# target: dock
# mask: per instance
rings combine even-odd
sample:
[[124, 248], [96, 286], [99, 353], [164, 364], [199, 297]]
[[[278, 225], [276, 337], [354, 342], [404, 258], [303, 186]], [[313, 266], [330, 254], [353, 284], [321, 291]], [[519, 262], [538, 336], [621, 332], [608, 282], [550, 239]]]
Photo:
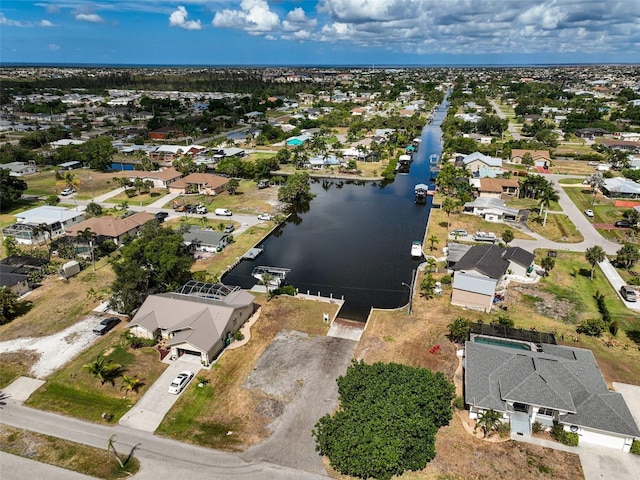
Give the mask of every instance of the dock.
[[253, 247], [245, 253], [242, 257], [242, 259], [253, 260], [256, 258], [263, 252], [264, 248], [260, 247]]

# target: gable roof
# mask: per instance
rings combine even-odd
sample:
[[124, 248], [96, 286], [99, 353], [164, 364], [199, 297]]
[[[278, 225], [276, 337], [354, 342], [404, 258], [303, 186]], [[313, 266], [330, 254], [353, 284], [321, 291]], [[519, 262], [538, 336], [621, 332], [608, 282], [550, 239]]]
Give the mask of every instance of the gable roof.
[[492, 279], [499, 279], [507, 270], [509, 265], [508, 261], [502, 258], [503, 248], [496, 245], [477, 245], [471, 247], [456, 264], [452, 269], [457, 272], [460, 271], [474, 270]]
[[507, 411], [507, 401], [549, 408], [563, 412], [560, 416], [562, 422], [630, 436], [640, 436], [640, 432], [621, 394], [609, 391], [591, 351], [577, 348], [546, 344], [538, 344], [538, 351], [517, 350], [510, 348], [467, 341], [465, 345], [465, 401], [471, 405], [503, 412]]
[[489, 166], [494, 167], [502, 167], [502, 158], [490, 157], [485, 155], [479, 152], [474, 152], [474, 153], [467, 155], [463, 158], [463, 164], [467, 165], [472, 162], [477, 160], [482, 162]]
[[502, 258], [510, 262], [513, 262], [524, 267], [529, 267], [533, 262], [535, 258], [534, 254], [523, 249], [519, 247], [509, 247], [503, 250]]
[[130, 178], [155, 179], [166, 181], [181, 177], [182, 174], [172, 167], [171, 167], [158, 171], [151, 172], [143, 171], [128, 171], [126, 175]]
[[215, 189], [225, 185], [229, 182], [228, 178], [217, 175], [204, 173], [192, 173], [178, 180], [171, 185], [173, 187], [185, 187], [191, 184], [204, 185], [210, 188]]
[[497, 280], [492, 278], [483, 277], [462, 272], [458, 272], [454, 276], [452, 289], [459, 290], [490, 296], [494, 296]]
[[189, 231], [183, 233], [183, 239], [185, 244], [189, 245], [193, 244], [215, 246], [223, 239], [230, 234], [210, 229], [203, 230], [195, 226], [191, 226]]
[[481, 178], [480, 177], [478, 191], [483, 192], [502, 193], [505, 188], [518, 188], [520, 185], [518, 179], [486, 178]]
[[155, 218], [153, 214], [146, 212], [137, 212], [132, 215], [123, 219], [118, 217], [109, 216], [99, 217], [92, 217], [77, 224], [71, 226], [66, 229], [67, 233], [74, 236], [88, 228], [98, 236], [116, 238], [140, 227]]

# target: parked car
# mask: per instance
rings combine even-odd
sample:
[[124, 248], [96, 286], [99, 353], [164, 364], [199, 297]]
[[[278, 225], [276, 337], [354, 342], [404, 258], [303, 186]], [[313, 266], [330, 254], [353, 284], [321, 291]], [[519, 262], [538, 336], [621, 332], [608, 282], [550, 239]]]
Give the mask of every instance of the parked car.
[[464, 229], [456, 229], [452, 231], [451, 230], [450, 235], [455, 237], [456, 235], [459, 236], [467, 236], [468, 234], [468, 232]]
[[104, 319], [99, 323], [97, 327], [93, 329], [93, 332], [98, 335], [103, 335], [115, 327], [120, 321], [120, 319], [116, 317], [109, 317]]
[[234, 231], [235, 229], [234, 225], [228, 224], [230, 225], [226, 225], [224, 229], [224, 233], [230, 233]]
[[632, 223], [630, 221], [626, 220], [619, 220], [614, 223], [614, 226], [620, 228], [630, 228], [632, 227]]
[[593, 210], [589, 209], [586, 209], [584, 212], [586, 216], [590, 217], [590, 218], [594, 217], [594, 213]]
[[263, 213], [257, 216], [258, 220], [264, 221], [268, 221], [273, 220], [273, 216], [265, 213]]
[[257, 184], [257, 188], [260, 189], [268, 188], [270, 185], [270, 184], [269, 180], [259, 180]]
[[631, 302], [636, 302], [637, 300], [636, 294], [635, 290], [631, 287], [627, 285], [623, 285], [620, 289], [620, 292], [622, 296], [626, 301]]
[[184, 210], [186, 213], [196, 213], [196, 206], [191, 204], [186, 204]]
[[230, 210], [223, 208], [216, 208], [215, 211], [215, 215], [222, 216], [232, 216], [232, 212]]
[[71, 188], [72, 187], [68, 187], [64, 189], [63, 189], [60, 194], [63, 196], [66, 196], [71, 195], [75, 193], [75, 189]]
[[207, 213], [207, 209], [204, 205], [200, 204], [195, 207], [195, 213], [198, 214], [205, 214]]
[[547, 256], [553, 258], [557, 257], [557, 251], [555, 250], [550, 250], [547, 252]]
[[156, 219], [158, 223], [163, 223], [168, 216], [169, 214], [166, 212], [159, 212], [155, 214], [155, 219]]
[[173, 394], [179, 394], [186, 386], [193, 377], [194, 373], [187, 371], [183, 371], [174, 378], [170, 385], [168, 389], [168, 393]]

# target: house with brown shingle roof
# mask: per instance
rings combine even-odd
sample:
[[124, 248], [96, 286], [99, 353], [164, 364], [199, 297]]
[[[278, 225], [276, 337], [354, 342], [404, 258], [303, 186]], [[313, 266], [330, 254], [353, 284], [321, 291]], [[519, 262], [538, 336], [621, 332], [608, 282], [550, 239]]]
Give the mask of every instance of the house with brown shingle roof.
[[225, 191], [228, 183], [230, 179], [218, 175], [202, 173], [192, 173], [172, 183], [169, 187], [170, 193], [178, 193], [182, 194], [189, 193], [194, 193], [210, 195], [217, 195]]
[[518, 197], [519, 193], [519, 183], [518, 179], [490, 178], [480, 178], [479, 183], [478, 192], [480, 197], [489, 197], [503, 199], [511, 197]]
[[66, 229], [66, 233], [70, 236], [77, 237], [79, 233], [89, 228], [97, 237], [97, 242], [100, 243], [106, 240], [112, 240], [116, 245], [120, 245], [125, 236], [133, 236], [147, 223], [155, 219], [153, 214], [146, 212], [138, 212], [128, 217], [124, 218], [109, 216], [97, 217], [93, 217], [71, 226]]
[[130, 180], [133, 181], [138, 177], [144, 181], [149, 180], [153, 181], [155, 188], [167, 187], [182, 177], [182, 174], [172, 167], [153, 172], [141, 171], [128, 171], [127, 174]]
[[534, 162], [547, 162], [547, 163], [551, 161], [550, 152], [547, 150], [537, 150], [517, 149], [513, 149], [511, 152], [510, 161], [513, 163], [521, 164], [523, 156], [527, 153], [530, 153], [532, 157]]

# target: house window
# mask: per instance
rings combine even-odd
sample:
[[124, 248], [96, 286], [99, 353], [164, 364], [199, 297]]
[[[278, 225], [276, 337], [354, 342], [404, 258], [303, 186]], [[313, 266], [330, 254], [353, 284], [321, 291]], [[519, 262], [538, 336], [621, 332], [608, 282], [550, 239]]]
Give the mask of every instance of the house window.
[[554, 416], [554, 410], [549, 408], [540, 408], [538, 411], [538, 415], [546, 416], [550, 417]]
[[514, 411], [519, 412], [523, 412], [528, 413], [528, 405], [516, 402], [516, 403], [513, 404], [513, 407]]

